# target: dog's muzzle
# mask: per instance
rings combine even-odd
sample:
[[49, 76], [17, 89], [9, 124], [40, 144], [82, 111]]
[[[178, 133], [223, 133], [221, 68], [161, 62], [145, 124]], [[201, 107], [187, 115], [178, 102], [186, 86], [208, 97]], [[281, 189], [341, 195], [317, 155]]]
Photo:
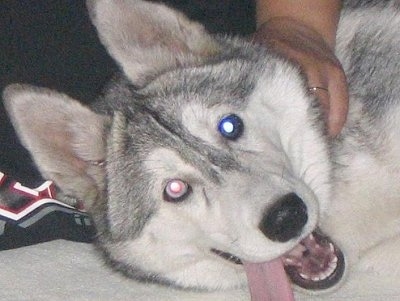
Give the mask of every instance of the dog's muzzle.
[[[282, 260], [284, 264], [285, 271], [293, 283], [305, 289], [312, 290], [322, 290], [330, 288], [336, 285], [341, 279], [344, 273], [345, 267], [345, 262], [343, 254], [330, 238], [324, 235], [321, 231], [317, 230], [302, 240], [294, 249], [282, 256]], [[308, 220], [307, 207], [301, 198], [294, 193], [290, 193], [280, 198], [275, 204], [268, 208], [259, 224], [259, 228], [268, 239], [279, 242], [286, 242], [301, 235], [301, 233]], [[242, 264], [241, 259], [232, 254], [215, 249], [211, 249], [213, 253], [234, 264]]]

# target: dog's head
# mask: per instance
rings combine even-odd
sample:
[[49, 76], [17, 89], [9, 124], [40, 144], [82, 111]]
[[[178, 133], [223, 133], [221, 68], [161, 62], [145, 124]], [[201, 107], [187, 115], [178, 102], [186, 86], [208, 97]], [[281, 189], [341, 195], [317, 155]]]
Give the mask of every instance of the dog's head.
[[[50, 90], [19, 85], [10, 86], [4, 93], [7, 109], [22, 142], [29, 150], [44, 176], [55, 181], [64, 192], [86, 201], [86, 206], [92, 213], [99, 231], [98, 244], [116, 268], [137, 279], [164, 283], [182, 287], [213, 289], [241, 286], [246, 282], [246, 270], [250, 285], [263, 277], [257, 268], [267, 269], [265, 261], [274, 266], [270, 273], [279, 275], [281, 256], [293, 265], [287, 269], [295, 281], [304, 286], [321, 287], [336, 277], [337, 271], [323, 276], [327, 269], [314, 271], [311, 261], [301, 267], [295, 253], [304, 253], [308, 245], [318, 244], [320, 237], [309, 238], [309, 234], [316, 228], [318, 218], [325, 210], [329, 197], [330, 167], [328, 150], [317, 103], [307, 92], [304, 82], [298, 69], [265, 49], [241, 40], [214, 37], [206, 33], [202, 27], [163, 5], [141, 1], [114, 1], [98, 0], [89, 2], [88, 7], [102, 42], [121, 67], [123, 75], [111, 84], [94, 109], [90, 110], [67, 96]], [[328, 266], [333, 260], [330, 253], [322, 258]], [[320, 243], [319, 248], [329, 249], [332, 245]], [[295, 247], [296, 252], [287, 253]]]

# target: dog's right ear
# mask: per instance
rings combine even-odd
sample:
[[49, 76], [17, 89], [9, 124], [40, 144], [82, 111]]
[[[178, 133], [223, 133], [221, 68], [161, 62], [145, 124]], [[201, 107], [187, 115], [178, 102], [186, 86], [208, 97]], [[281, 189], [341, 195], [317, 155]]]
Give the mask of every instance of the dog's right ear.
[[148, 1], [134, 0], [119, 0], [115, 1], [105, 0], [88, 0], [87, 5], [92, 21], [97, 29], [100, 39], [110, 54], [119, 64], [129, 79], [137, 86], [142, 86], [155, 75], [168, 69], [201, 61], [205, 57], [213, 55], [219, 51], [219, 44], [205, 30], [200, 24], [191, 21], [182, 14], [162, 4]]
[[86, 202], [86, 208], [90, 207], [103, 189], [105, 172], [104, 167], [97, 163], [104, 161], [106, 156], [106, 139], [107, 129], [111, 121], [109, 117], [98, 115], [66, 95], [47, 89], [18, 84], [8, 86], [3, 93], [4, 103], [9, 116], [21, 142], [30, 152], [39, 169], [45, 178], [53, 180], [65, 193]]

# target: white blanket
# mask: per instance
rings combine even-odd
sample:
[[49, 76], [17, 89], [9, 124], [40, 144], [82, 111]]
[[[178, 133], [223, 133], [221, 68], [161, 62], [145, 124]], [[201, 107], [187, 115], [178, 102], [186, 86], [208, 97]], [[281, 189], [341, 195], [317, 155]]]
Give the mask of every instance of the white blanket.
[[[247, 290], [241, 290], [213, 293], [198, 293], [179, 291], [154, 285], [140, 284], [124, 277], [106, 267], [92, 246], [87, 244], [59, 240], [22, 248], [0, 252], [0, 301], [7, 301], [99, 301], [188, 301], [249, 301], [249, 296]], [[316, 296], [303, 295], [296, 292], [296, 300], [305, 301], [327, 300], [332, 301], [389, 301], [400, 300], [400, 280], [387, 275], [383, 277], [375, 274], [372, 271], [359, 271], [341, 288], [333, 293]]]

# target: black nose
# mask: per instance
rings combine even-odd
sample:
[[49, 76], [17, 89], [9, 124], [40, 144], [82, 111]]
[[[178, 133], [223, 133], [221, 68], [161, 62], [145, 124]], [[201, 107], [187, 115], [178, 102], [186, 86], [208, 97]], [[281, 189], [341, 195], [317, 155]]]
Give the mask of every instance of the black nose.
[[294, 193], [290, 193], [281, 198], [271, 207], [268, 210], [264, 216], [259, 226], [260, 230], [264, 233], [265, 236], [274, 241], [285, 242], [295, 237], [299, 236], [308, 219], [307, 208], [301, 198]]

